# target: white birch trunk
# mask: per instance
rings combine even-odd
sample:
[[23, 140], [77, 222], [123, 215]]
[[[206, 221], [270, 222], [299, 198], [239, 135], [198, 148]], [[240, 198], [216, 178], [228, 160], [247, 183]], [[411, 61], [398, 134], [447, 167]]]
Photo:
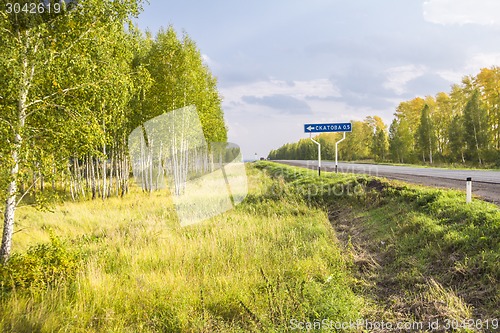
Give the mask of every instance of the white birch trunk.
[[106, 175], [107, 169], [107, 162], [106, 149], [106, 145], [104, 142], [103, 149], [103, 156], [104, 154], [102, 165], [103, 188], [102, 189], [102, 199], [105, 199], [107, 196], [107, 173]]
[[148, 168], [149, 186], [148, 191], [151, 193], [153, 190], [153, 142], [151, 141], [149, 142], [148, 153]]
[[[2, 242], [0, 248], [0, 261], [5, 262], [9, 259], [12, 245], [12, 238], [14, 230], [15, 212], [17, 204], [16, 200], [17, 190], [17, 178], [19, 170], [19, 154], [21, 149], [22, 141], [21, 133], [25, 126], [26, 116], [26, 103], [30, 86], [34, 73], [34, 68], [33, 64], [30, 69], [26, 54], [23, 60], [23, 67], [21, 87], [18, 102], [17, 112], [18, 112], [17, 126], [15, 127], [14, 140], [11, 150], [12, 166], [10, 170], [10, 181], [8, 185], [4, 216], [4, 224], [2, 236]], [[28, 48], [29, 40], [28, 38], [27, 41], [26, 49]]]

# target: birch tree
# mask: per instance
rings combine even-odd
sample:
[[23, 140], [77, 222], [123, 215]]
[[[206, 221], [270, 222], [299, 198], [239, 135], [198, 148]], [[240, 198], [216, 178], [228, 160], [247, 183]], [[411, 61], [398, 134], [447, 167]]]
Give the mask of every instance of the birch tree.
[[461, 163], [465, 163], [465, 156], [464, 133], [464, 123], [462, 115], [455, 115], [452, 119], [450, 123], [448, 128], [449, 146], [449, 156], [452, 161], [460, 161]]
[[436, 149], [441, 158], [445, 155], [446, 149], [448, 143], [447, 138], [448, 137], [447, 132], [453, 117], [453, 112], [452, 108], [451, 99], [447, 93], [441, 92], [437, 94], [435, 99], [436, 103], [434, 111], [432, 115], [432, 119], [434, 123], [434, 127], [436, 139]]
[[487, 115], [486, 111], [482, 106], [479, 97], [479, 92], [475, 91], [472, 95], [471, 99], [466, 104], [463, 117], [464, 121], [464, 138], [467, 144], [467, 149], [470, 157], [476, 159], [481, 165], [483, 162], [483, 151], [486, 147], [488, 142], [487, 121]]
[[[7, 141], [5, 150], [6, 160], [2, 165], [8, 178], [6, 182], [3, 232], [0, 250], [0, 261], [8, 260], [11, 250], [16, 208], [19, 202], [19, 183], [20, 171], [26, 167], [27, 161], [23, 154], [37, 143], [32, 139], [37, 135], [48, 139], [60, 132], [68, 117], [78, 119], [89, 110], [88, 104], [80, 102], [86, 100], [78, 97], [86, 96], [103, 82], [114, 78], [100, 76], [97, 70], [97, 66], [88, 55], [90, 50], [96, 46], [92, 43], [97, 39], [106, 37], [107, 27], [120, 21], [122, 25], [130, 15], [138, 12], [139, 7], [137, 1], [106, 1], [88, 0], [79, 2], [79, 7], [49, 21], [31, 26], [19, 26], [14, 20], [9, 20], [4, 11], [0, 23], [1, 55], [5, 66], [2, 70], [6, 81], [0, 88], [2, 103], [0, 118]], [[37, 117], [43, 112], [43, 119], [53, 119], [48, 124], [37, 122]], [[56, 122], [58, 126], [48, 127]]]
[[430, 109], [427, 103], [422, 110], [421, 113], [420, 121], [417, 133], [418, 135], [418, 141], [420, 150], [421, 150], [423, 162], [426, 162], [426, 154], [429, 158], [429, 163], [432, 164], [433, 162], [433, 153], [435, 145], [434, 128], [430, 116], [429, 111]]
[[489, 138], [491, 143], [490, 147], [500, 153], [500, 67], [494, 66], [491, 68], [483, 68], [477, 76], [475, 81], [480, 89], [482, 99], [488, 114], [488, 132], [490, 133]]

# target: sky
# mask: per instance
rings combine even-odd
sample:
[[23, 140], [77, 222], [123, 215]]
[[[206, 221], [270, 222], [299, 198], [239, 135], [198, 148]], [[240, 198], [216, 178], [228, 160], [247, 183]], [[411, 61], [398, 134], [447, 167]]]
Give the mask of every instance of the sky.
[[270, 150], [309, 136], [304, 133], [304, 123], [330, 123], [362, 120], [368, 116], [378, 115], [389, 125], [398, 104], [418, 96], [434, 96], [440, 91], [449, 92], [452, 84], [459, 83], [463, 75], [476, 75], [481, 68], [500, 65], [500, 1], [496, 0], [256, 0], [250, 1], [210, 0], [150, 0], [136, 21], [140, 28], [156, 34], [160, 28], [172, 25], [179, 34], [186, 33], [195, 41], [206, 63], [218, 81], [218, 87], [223, 99], [224, 116], [228, 127], [228, 140], [240, 146], [245, 160], [266, 157]]

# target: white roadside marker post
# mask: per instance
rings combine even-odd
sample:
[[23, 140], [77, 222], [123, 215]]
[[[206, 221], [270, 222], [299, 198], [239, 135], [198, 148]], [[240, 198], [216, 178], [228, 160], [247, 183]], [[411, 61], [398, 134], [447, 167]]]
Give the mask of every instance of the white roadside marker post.
[[346, 136], [346, 132], [343, 132], [343, 138], [340, 140], [336, 142], [335, 148], [335, 172], [338, 173], [338, 144], [344, 140], [345, 140]]
[[321, 176], [321, 144], [317, 141], [316, 141], [312, 138], [312, 134], [310, 132], [310, 139], [315, 143], [318, 145], [318, 176]]
[[466, 203], [471, 203], [472, 199], [472, 179], [473, 178], [469, 177], [465, 180], [467, 180], [466, 185]]

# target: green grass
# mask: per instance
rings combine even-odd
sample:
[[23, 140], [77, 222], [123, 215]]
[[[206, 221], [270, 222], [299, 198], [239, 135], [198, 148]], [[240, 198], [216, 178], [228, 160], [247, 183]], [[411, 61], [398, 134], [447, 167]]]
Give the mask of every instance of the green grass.
[[326, 319], [336, 322], [348, 322], [363, 318], [373, 321], [413, 321], [488, 319], [499, 318], [500, 291], [500, 213], [497, 206], [476, 200], [467, 206], [464, 192], [431, 189], [367, 176], [324, 173], [319, 179], [314, 171], [266, 162], [248, 164], [249, 194], [242, 204], [230, 211], [199, 224], [180, 227], [171, 199], [165, 191], [146, 194], [134, 188], [128, 197], [56, 205], [52, 212], [41, 212], [29, 207], [18, 209], [13, 259], [0, 269], [0, 330], [8, 332], [284, 332], [293, 330], [289, 321], [311, 322]]
[[[329, 210], [332, 222], [337, 231], [348, 228], [348, 241], [352, 250], [352, 234], [356, 239], [354, 258], [358, 257], [362, 270], [368, 266], [368, 271], [358, 276], [365, 281], [359, 292], [366, 297], [374, 299], [375, 307], [374, 319], [384, 316], [390, 319], [416, 319], [425, 320], [433, 316], [463, 320], [469, 318], [495, 319], [500, 317], [500, 211], [498, 206], [475, 199], [471, 204], [465, 204], [465, 193], [459, 191], [435, 189], [372, 177], [326, 173], [320, 179], [309, 170], [261, 162], [259, 167], [299, 188], [304, 184], [320, 190], [298, 191], [309, 197], [313, 203]], [[363, 188], [357, 191], [344, 190], [344, 195], [335, 195], [329, 190], [339, 184], [348, 189]], [[430, 311], [413, 311], [417, 305], [424, 308], [429, 307]], [[403, 310], [408, 312], [403, 317], [396, 315]], [[442, 308], [431, 308], [437, 302]], [[388, 306], [391, 313], [383, 313]], [[388, 284], [390, 288], [377, 288]]]
[[[320, 209], [309, 207], [305, 201], [289, 193], [273, 191], [280, 184], [253, 168], [249, 168], [250, 191], [246, 200], [235, 209], [203, 223], [181, 228], [175, 216], [173, 206], [166, 193], [145, 194], [137, 191], [123, 199], [61, 204], [51, 212], [42, 212], [26, 207], [18, 212], [19, 224], [14, 239], [16, 257], [1, 272], [0, 330], [16, 332], [45, 332], [60, 331], [83, 332], [207, 332], [288, 331], [290, 320], [311, 321], [318, 318], [328, 318], [338, 321], [357, 320], [364, 306], [363, 299], [351, 290], [352, 280], [348, 271], [349, 264], [342, 254], [326, 213]], [[63, 278], [46, 278], [67, 267], [78, 271]], [[43, 243], [43, 250], [35, 250], [38, 243]]]
[[[352, 161], [346, 161], [346, 163], [369, 164], [387, 165], [394, 166], [403, 166], [419, 168], [441, 168], [446, 169], [469, 170], [487, 170], [500, 171], [500, 167], [494, 163], [490, 163], [482, 165], [475, 164], [470, 162], [466, 164], [460, 163], [456, 163], [434, 162], [433, 164], [420, 162], [421, 163], [404, 163], [388, 162], [384, 162], [372, 160], [356, 160]], [[334, 160], [324, 160], [332, 162]]]

